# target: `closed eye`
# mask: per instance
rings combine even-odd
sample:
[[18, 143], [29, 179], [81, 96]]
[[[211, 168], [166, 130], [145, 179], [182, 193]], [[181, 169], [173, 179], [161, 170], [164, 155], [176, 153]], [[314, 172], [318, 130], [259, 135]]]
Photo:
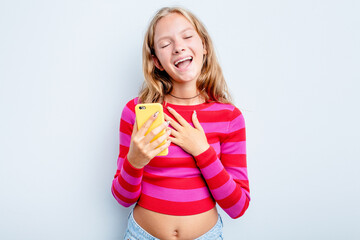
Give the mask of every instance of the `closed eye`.
[[167, 44], [167, 45], [160, 47], [163, 48], [164, 48], [170, 45], [171, 44]]
[[193, 36], [187, 36], [189, 37], [185, 37], [185, 39], [191, 38]]

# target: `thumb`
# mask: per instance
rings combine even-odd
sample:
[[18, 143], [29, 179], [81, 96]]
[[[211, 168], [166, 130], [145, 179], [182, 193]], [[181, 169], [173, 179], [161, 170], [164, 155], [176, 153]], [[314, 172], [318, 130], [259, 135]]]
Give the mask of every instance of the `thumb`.
[[203, 131], [203, 129], [197, 117], [197, 114], [195, 110], [194, 111], [192, 115], [192, 121], [195, 128], [199, 130]]

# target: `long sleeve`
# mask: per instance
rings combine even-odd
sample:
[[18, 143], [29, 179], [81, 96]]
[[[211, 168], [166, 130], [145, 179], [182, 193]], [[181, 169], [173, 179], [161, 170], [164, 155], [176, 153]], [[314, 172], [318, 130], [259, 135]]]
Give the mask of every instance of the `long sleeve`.
[[245, 123], [244, 118], [239, 109], [235, 107], [231, 115], [226, 133], [221, 142], [220, 151], [220, 159], [212, 146], [211, 146], [204, 152], [199, 155], [194, 157], [199, 168], [210, 190], [212, 195], [221, 208], [232, 218], [238, 218], [243, 215], [249, 206], [250, 198], [249, 181], [248, 181], [246, 157], [246, 142]]
[[122, 112], [120, 123], [119, 132], [119, 153], [117, 163], [117, 168], [116, 173], [113, 180], [111, 190], [113, 195], [118, 202], [125, 207], [128, 207], [137, 202], [141, 192], [141, 183], [143, 175], [143, 168], [141, 169], [134, 168], [129, 162], [127, 158], [127, 154], [129, 149], [133, 127], [135, 119], [135, 113], [130, 109], [133, 109], [134, 102], [130, 100], [124, 108]]

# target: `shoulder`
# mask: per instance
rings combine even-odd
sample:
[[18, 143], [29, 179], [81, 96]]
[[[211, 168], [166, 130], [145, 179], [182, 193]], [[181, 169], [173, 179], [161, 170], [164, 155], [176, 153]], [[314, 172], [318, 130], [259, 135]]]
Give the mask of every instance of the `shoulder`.
[[131, 111], [135, 113], [135, 107], [138, 102], [138, 97], [134, 97], [136, 98], [132, 98], [131, 100], [128, 100], [124, 107], [123, 111], [126, 110], [126, 109]]
[[136, 105], [138, 102], [138, 97], [136, 97], [132, 99], [127, 102], [125, 106], [133, 110], [134, 110]]
[[216, 103], [219, 109], [223, 109], [221, 114], [218, 115], [220, 120], [228, 123], [227, 130], [228, 133], [239, 133], [239, 131], [244, 131], [245, 129], [245, 120], [243, 115], [239, 108], [233, 104], [229, 103]]

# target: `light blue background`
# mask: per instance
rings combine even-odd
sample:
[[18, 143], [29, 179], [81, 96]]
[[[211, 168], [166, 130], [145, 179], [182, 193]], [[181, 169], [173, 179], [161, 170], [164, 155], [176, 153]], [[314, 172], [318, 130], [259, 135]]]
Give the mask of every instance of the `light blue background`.
[[360, 239], [359, 133], [360, 27], [360, 3], [354, 0], [252, 1], [117, 1], [113, 0], [91, 1], [70, 0], [64, 1], [15, 1], [0, 2], [0, 202], [0, 239], [65, 239], [110, 240], [121, 239], [130, 209], [122, 208], [111, 195], [111, 183], [116, 169], [119, 123], [122, 109], [126, 103], [136, 95], [143, 80], [141, 52], [144, 33], [151, 18], [160, 7], [177, 4], [190, 9], [204, 22], [211, 35], [227, 82], [238, 106], [245, 116], [247, 135], [248, 169], [252, 199], [248, 210], [242, 218], [233, 221], [222, 211], [225, 239], [277, 239]]

